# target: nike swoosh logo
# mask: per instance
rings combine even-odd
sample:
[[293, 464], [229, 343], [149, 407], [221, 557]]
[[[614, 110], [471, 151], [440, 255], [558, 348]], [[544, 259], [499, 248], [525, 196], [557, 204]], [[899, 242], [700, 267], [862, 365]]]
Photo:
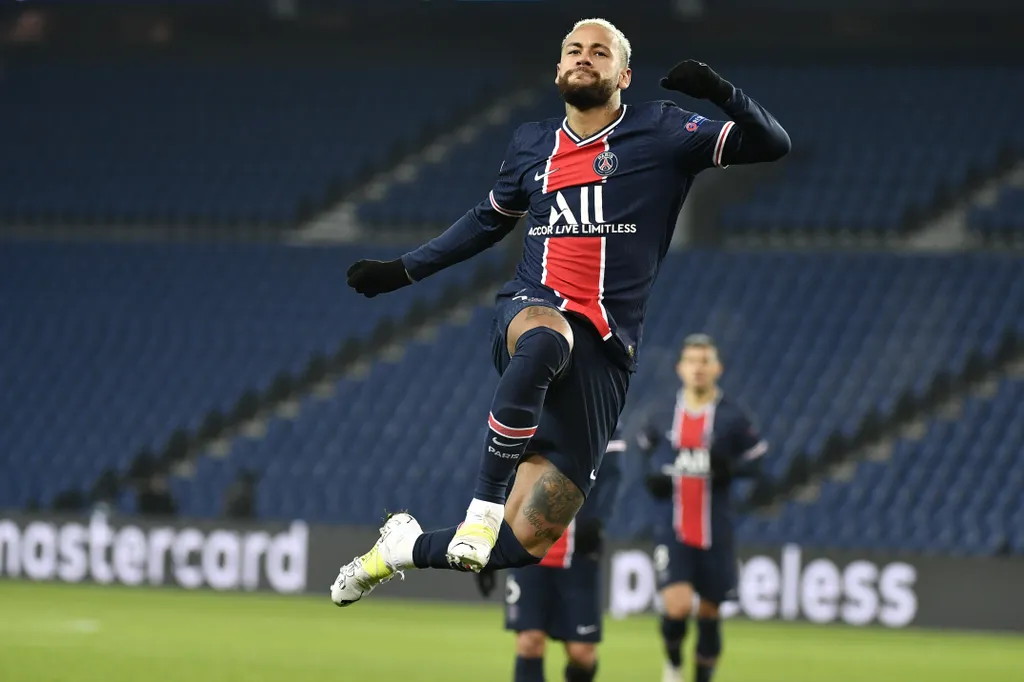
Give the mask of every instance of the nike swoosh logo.
[[544, 178], [558, 171], [560, 169], [556, 168], [542, 174], [538, 172], [535, 175], [535, 181], [540, 181]]
[[593, 469], [590, 474], [590, 478], [592, 481], [596, 481], [596, 473]]
[[590, 626], [578, 626], [576, 630], [579, 635], [584, 635], [593, 633], [597, 631], [598, 627], [597, 625], [592, 625]]
[[497, 437], [493, 437], [492, 442], [500, 447], [515, 447], [520, 443], [514, 442], [508, 443], [500, 441]]

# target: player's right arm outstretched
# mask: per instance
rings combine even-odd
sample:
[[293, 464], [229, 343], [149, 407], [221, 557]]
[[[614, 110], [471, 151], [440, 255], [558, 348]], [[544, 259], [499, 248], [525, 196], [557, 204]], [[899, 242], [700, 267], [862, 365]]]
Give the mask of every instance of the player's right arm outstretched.
[[528, 196], [521, 189], [521, 165], [518, 161], [519, 147], [517, 130], [510, 144], [493, 188], [486, 199], [469, 211], [446, 231], [417, 249], [391, 261], [360, 260], [351, 266], [347, 273], [348, 285], [368, 298], [391, 292], [420, 280], [450, 266], [468, 259], [492, 246], [509, 234], [528, 209]]

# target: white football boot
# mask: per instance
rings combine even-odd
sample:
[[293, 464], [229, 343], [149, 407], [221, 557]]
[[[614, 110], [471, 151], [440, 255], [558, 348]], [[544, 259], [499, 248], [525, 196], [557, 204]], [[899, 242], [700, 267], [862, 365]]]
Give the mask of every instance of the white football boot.
[[478, 573], [487, 565], [492, 550], [496, 543], [501, 524], [504, 517], [504, 505], [473, 499], [469, 506], [465, 520], [458, 528], [448, 547], [446, 556], [449, 563], [464, 570]]
[[414, 567], [412, 555], [416, 539], [423, 532], [418, 522], [408, 513], [402, 512], [391, 515], [380, 530], [380, 536], [369, 552], [342, 567], [337, 578], [331, 587], [331, 599], [339, 607], [347, 606], [359, 600], [379, 585], [390, 580], [397, 575], [404, 579], [403, 569]]
[[665, 664], [662, 678], [662, 682], [683, 682], [683, 676], [681, 668], [674, 667], [670, 662], [666, 661]]

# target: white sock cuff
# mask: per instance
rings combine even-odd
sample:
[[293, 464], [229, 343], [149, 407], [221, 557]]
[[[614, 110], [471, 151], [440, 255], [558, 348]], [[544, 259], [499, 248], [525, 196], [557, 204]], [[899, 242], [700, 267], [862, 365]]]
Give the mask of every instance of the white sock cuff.
[[481, 500], [474, 498], [471, 502], [468, 508], [468, 514], [477, 515], [481, 516], [491, 521], [497, 520], [499, 525], [504, 516], [504, 505], [496, 503]]

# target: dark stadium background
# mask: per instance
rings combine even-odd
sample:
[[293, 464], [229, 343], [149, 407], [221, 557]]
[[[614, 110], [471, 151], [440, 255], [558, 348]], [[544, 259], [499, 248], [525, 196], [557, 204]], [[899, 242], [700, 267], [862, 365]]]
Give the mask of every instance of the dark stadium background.
[[[483, 605], [466, 575], [418, 574], [344, 613], [329, 605], [326, 589], [338, 566], [367, 545], [384, 510], [408, 506], [427, 527], [460, 519], [470, 494], [494, 376], [487, 354], [491, 296], [516, 263], [519, 235], [468, 263], [397, 293], [367, 302], [346, 289], [344, 271], [355, 258], [396, 256], [442, 229], [486, 195], [515, 124], [561, 111], [551, 80], [558, 42], [576, 19], [604, 15], [626, 32], [634, 47], [634, 82], [624, 101], [669, 98], [656, 81], [678, 59], [703, 59], [775, 112], [795, 144], [784, 163], [702, 174], [687, 204], [651, 303], [640, 366], [624, 416], [629, 436], [675, 384], [672, 364], [684, 335], [702, 330], [716, 337], [726, 364], [725, 387], [753, 408], [770, 443], [767, 481], [736, 490], [743, 571], [720, 679], [960, 679], [967, 673], [1007, 681], [1021, 670], [1024, 556], [1024, 273], [1024, 7], [1008, 0], [656, 0], [650, 2], [241, 0], [27, 1], [0, 3], [0, 577], [0, 679], [109, 680], [134, 679], [324, 679], [381, 673], [392, 679], [506, 679], [512, 656], [495, 601]], [[647, 499], [638, 458], [628, 459], [606, 567], [610, 631], [602, 648], [602, 679], [655, 679], [659, 661]], [[715, 108], [676, 96], [678, 104], [712, 116]], [[965, 637], [937, 629], [1016, 632]]]

